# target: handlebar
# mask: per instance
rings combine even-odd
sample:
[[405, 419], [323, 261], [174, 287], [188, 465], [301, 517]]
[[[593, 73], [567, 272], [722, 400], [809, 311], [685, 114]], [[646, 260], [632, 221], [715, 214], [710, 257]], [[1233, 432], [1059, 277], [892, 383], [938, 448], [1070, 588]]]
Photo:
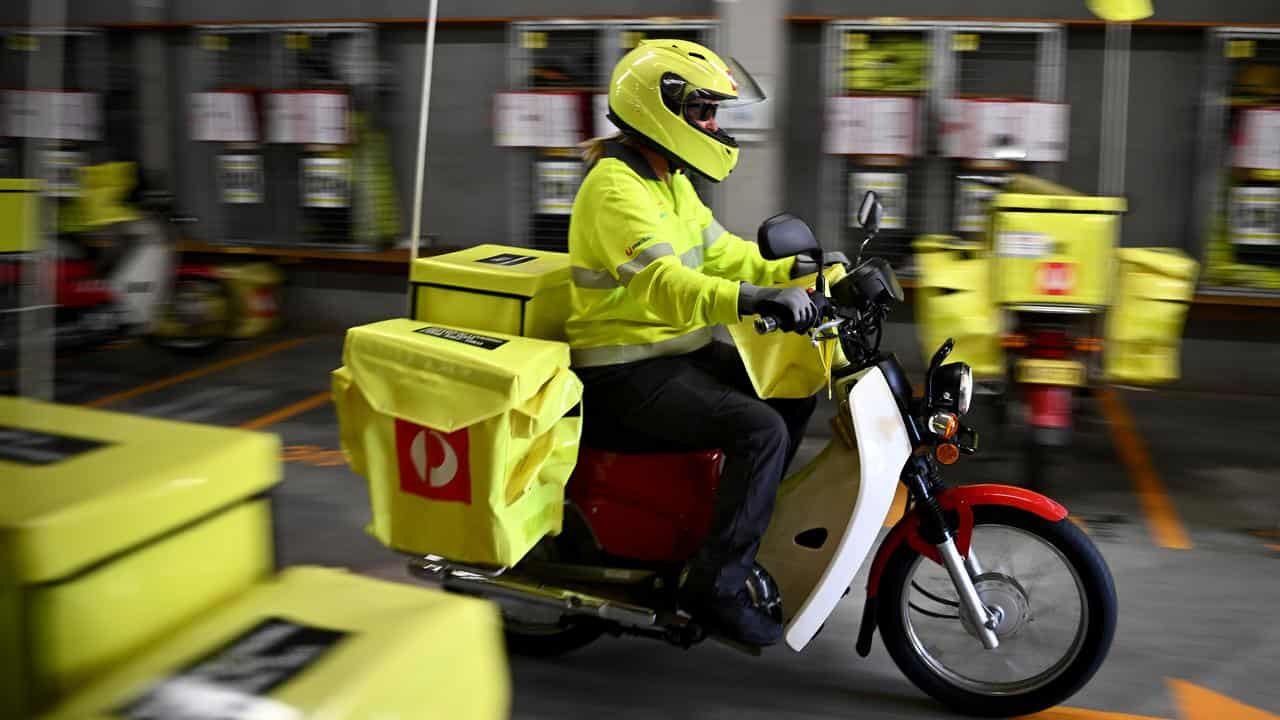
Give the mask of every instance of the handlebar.
[[767, 334], [775, 331], [780, 328], [780, 323], [777, 318], [769, 315], [759, 315], [754, 322], [754, 326], [758, 334]]

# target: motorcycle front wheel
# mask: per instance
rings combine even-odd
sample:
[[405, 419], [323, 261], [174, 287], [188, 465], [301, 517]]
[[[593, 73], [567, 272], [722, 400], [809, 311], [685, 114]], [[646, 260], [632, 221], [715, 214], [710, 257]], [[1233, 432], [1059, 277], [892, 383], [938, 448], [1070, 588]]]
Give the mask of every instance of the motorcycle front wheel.
[[959, 607], [958, 593], [944, 567], [923, 557], [905, 544], [895, 550], [883, 574], [877, 606], [877, 619], [883, 642], [899, 668], [916, 686], [954, 711], [976, 716], [999, 717], [1029, 715], [1059, 704], [1083, 687], [1099, 669], [1109, 650], [1116, 626], [1117, 603], [1113, 579], [1100, 553], [1084, 533], [1067, 518], [1053, 523], [1026, 511], [1000, 506], [977, 506], [971, 546], [980, 567], [974, 582], [981, 600], [996, 614], [999, 648], [986, 651]]

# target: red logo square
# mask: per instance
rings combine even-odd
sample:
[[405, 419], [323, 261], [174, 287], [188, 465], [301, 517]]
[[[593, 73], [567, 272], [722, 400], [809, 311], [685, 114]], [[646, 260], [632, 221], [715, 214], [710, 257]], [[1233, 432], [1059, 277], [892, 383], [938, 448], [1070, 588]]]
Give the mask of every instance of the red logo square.
[[1076, 274], [1075, 263], [1061, 262], [1045, 262], [1039, 264], [1036, 273], [1037, 284], [1040, 292], [1046, 295], [1065, 295], [1070, 293], [1075, 289], [1076, 281]]
[[469, 469], [469, 441], [467, 428], [451, 433], [443, 433], [412, 423], [395, 419], [396, 445], [401, 491], [434, 500], [471, 503], [471, 481]]

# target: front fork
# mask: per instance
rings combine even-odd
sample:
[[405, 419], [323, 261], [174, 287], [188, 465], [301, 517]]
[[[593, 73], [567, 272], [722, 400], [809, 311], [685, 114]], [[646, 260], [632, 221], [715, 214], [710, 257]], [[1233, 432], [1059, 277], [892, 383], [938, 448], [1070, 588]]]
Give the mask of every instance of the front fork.
[[962, 557], [955, 543], [955, 535], [935, 497], [935, 490], [940, 486], [936, 481], [936, 468], [927, 455], [917, 455], [910, 462], [904, 479], [921, 512], [920, 531], [925, 540], [935, 545], [959, 596], [960, 610], [964, 613], [986, 650], [999, 648], [999, 640], [995, 632], [999, 620], [983, 603], [972, 580], [983, 572], [972, 546], [966, 556]]

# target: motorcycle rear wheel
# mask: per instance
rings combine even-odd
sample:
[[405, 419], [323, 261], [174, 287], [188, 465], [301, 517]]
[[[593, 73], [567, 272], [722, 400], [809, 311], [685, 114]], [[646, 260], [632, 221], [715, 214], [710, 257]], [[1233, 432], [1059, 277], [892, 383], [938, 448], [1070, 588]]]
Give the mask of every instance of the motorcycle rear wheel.
[[[1099, 669], [1109, 650], [1115, 632], [1117, 605], [1114, 582], [1105, 562], [1088, 537], [1068, 518], [1052, 523], [1028, 512], [1008, 507], [984, 506], [976, 508], [973, 547], [984, 570], [975, 582], [986, 605], [1001, 608], [1000, 647], [988, 652], [960, 616], [957, 594], [945, 571], [904, 544], [893, 553], [882, 577], [876, 615], [883, 642], [899, 668], [919, 688], [954, 711], [975, 716], [1000, 717], [1029, 715], [1061, 703], [1083, 687]], [[1058, 602], [1052, 591], [1054, 582], [1068, 586]], [[1041, 657], [1036, 654], [1041, 647], [1051, 648]]]

